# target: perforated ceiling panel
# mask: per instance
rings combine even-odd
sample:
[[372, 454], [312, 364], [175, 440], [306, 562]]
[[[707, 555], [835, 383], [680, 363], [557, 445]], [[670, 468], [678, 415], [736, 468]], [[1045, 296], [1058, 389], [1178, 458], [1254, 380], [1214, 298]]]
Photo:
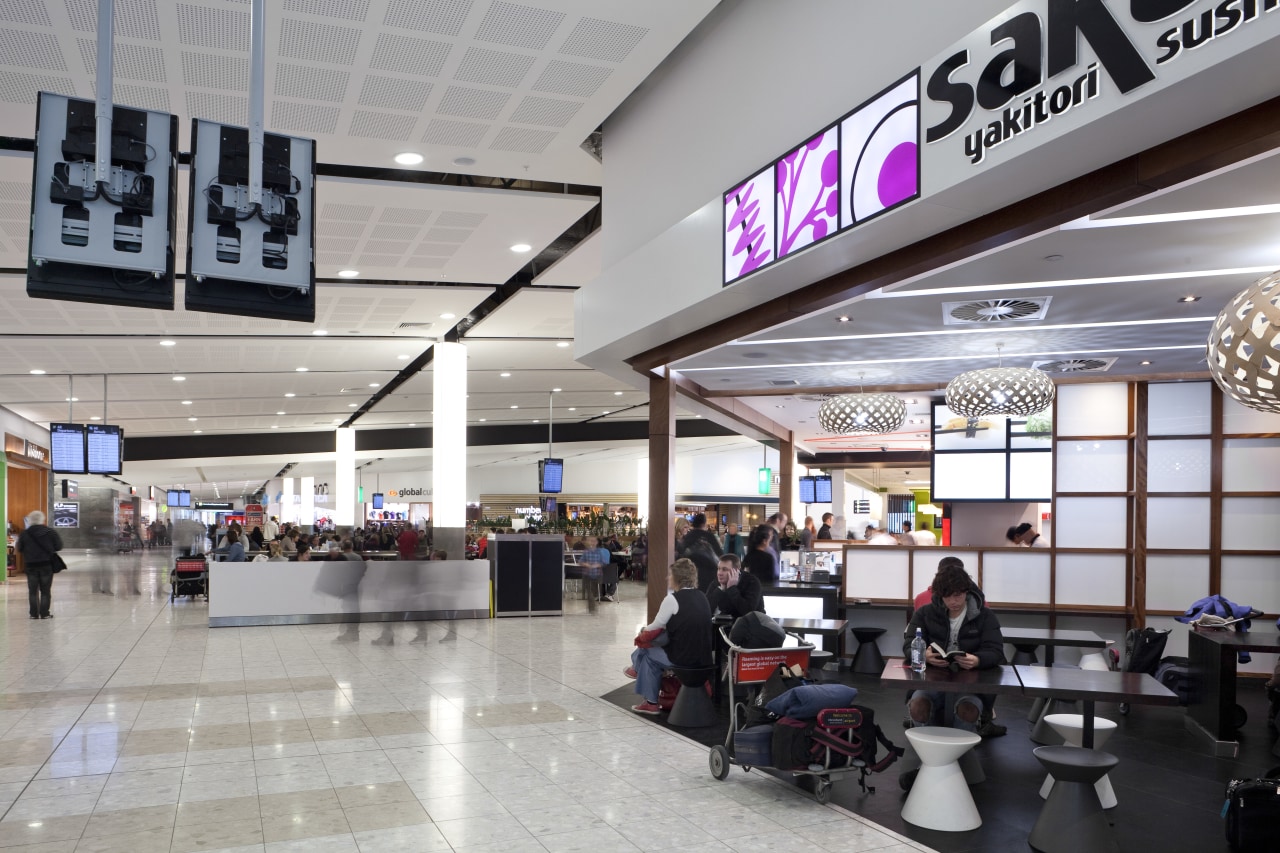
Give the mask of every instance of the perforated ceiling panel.
[[373, 108], [382, 108], [412, 112], [424, 111], [427, 100], [433, 89], [433, 84], [420, 81], [374, 75], [370, 75], [365, 77], [357, 103], [362, 107]]
[[560, 49], [561, 54], [620, 63], [625, 60], [632, 50], [648, 32], [648, 28], [588, 17], [584, 17], [577, 24]]
[[430, 77], [438, 76], [453, 47], [450, 43], [381, 33], [378, 38], [370, 64], [373, 69]]
[[438, 114], [470, 118], [496, 119], [510, 99], [510, 95], [502, 92], [458, 86], [449, 86], [437, 109]]
[[344, 99], [350, 75], [344, 71], [283, 63], [277, 63], [274, 90], [276, 95], [284, 97], [341, 103]]
[[248, 119], [248, 107], [247, 98], [242, 96], [195, 90], [188, 90], [186, 98], [186, 109], [188, 114], [217, 122], [245, 127]]
[[[166, 83], [165, 58], [163, 50], [158, 47], [118, 42], [113, 47], [113, 77], [120, 79], [159, 83]], [[89, 75], [96, 73], [97, 48], [95, 40], [78, 37], [76, 40], [85, 71]]]
[[320, 134], [333, 133], [336, 129], [341, 112], [339, 107], [329, 107], [278, 100], [273, 100], [270, 114], [272, 127], [279, 130], [300, 133]]
[[476, 34], [476, 40], [536, 50], [544, 49], [565, 17], [562, 12], [503, 2], [492, 2]]
[[390, 0], [382, 23], [388, 27], [408, 29], [441, 35], [454, 36], [458, 35], [473, 5], [471, 0]]
[[526, 96], [512, 114], [510, 120], [514, 122], [552, 127], [563, 127], [574, 117], [583, 104], [579, 102], [533, 96]]
[[437, 218], [436, 225], [441, 227], [462, 228], [475, 228], [481, 225], [487, 217], [487, 214], [470, 212], [454, 211], [442, 211]]
[[248, 53], [250, 39], [250, 16], [248, 12], [228, 8], [208, 7], [179, 3], [176, 8], [180, 42], [185, 45]]
[[490, 125], [471, 122], [452, 121], [441, 119], [433, 119], [428, 125], [420, 141], [432, 144], [456, 147], [473, 148], [479, 145]]
[[329, 25], [306, 20], [285, 18], [282, 24], [279, 43], [279, 54], [285, 57], [346, 66], [354, 63], [363, 31], [355, 27]]
[[247, 91], [249, 76], [249, 64], [246, 57], [231, 57], [191, 51], [181, 51], [181, 58], [184, 84], [190, 87], [220, 89], [235, 91]]
[[408, 115], [399, 115], [360, 110], [356, 110], [353, 115], [349, 130], [350, 135], [355, 137], [397, 140], [409, 140], [416, 122], [416, 116]]
[[43, 3], [38, 0], [8, 0], [0, 6], [0, 20], [38, 26], [51, 26], [50, 20]]
[[171, 111], [167, 89], [150, 86], [133, 85], [125, 83], [115, 82], [113, 86], [113, 101], [119, 104], [148, 109], [166, 113]]
[[613, 72], [610, 68], [556, 60], [549, 62], [532, 87], [534, 91], [588, 98], [596, 93]]
[[515, 127], [503, 127], [489, 147], [489, 149], [537, 154], [542, 153], [555, 138], [557, 134], [552, 131], [546, 131]]
[[4, 64], [46, 71], [67, 71], [67, 66], [58, 41], [52, 34], [5, 29], [0, 29], [0, 55]]
[[379, 221], [383, 223], [391, 223], [422, 226], [431, 215], [432, 211], [412, 208], [387, 207], [382, 210]]
[[473, 47], [468, 49], [458, 69], [453, 75], [455, 80], [511, 88], [516, 88], [521, 84], [535, 60], [534, 56]]
[[284, 7], [286, 11], [358, 22], [363, 22], [368, 14], [369, 4], [368, 0], [284, 0]]

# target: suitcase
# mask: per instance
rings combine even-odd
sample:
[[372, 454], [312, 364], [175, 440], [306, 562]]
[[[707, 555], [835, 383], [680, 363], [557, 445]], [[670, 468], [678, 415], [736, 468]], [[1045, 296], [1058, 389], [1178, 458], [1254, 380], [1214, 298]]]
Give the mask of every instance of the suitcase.
[[1280, 767], [1276, 767], [1267, 772], [1268, 778], [1230, 781], [1226, 790], [1227, 799], [1224, 808], [1226, 838], [1231, 848], [1239, 853], [1249, 853], [1275, 850], [1280, 836]]
[[737, 763], [744, 765], [760, 767], [772, 767], [772, 754], [771, 747], [774, 725], [762, 725], [752, 726], [734, 733], [734, 757]]

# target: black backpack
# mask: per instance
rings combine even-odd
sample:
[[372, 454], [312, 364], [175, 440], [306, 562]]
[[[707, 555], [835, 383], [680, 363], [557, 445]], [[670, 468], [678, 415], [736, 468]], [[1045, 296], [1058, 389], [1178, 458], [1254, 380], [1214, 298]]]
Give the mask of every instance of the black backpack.
[[1227, 786], [1224, 809], [1226, 838], [1232, 849], [1241, 853], [1270, 851], [1275, 849], [1276, 839], [1276, 827], [1280, 825], [1280, 765], [1268, 771], [1265, 778], [1232, 780]]
[[[904, 749], [889, 741], [875, 722], [873, 709], [858, 704], [845, 708], [822, 709], [815, 720], [804, 720], [787, 717], [779, 718], [774, 725], [771, 749], [774, 767], [785, 770], [804, 769], [817, 765], [824, 771], [852, 766], [860, 769], [859, 784], [864, 792], [874, 793], [875, 787], [866, 785], [866, 778], [870, 773], [883, 771], [904, 754]], [[878, 746], [884, 746], [888, 753], [877, 761]]]
[[1124, 671], [1154, 674], [1159, 664], [1170, 633], [1168, 630], [1160, 630], [1148, 627], [1141, 629], [1132, 629], [1127, 632], [1125, 640], [1126, 657]]

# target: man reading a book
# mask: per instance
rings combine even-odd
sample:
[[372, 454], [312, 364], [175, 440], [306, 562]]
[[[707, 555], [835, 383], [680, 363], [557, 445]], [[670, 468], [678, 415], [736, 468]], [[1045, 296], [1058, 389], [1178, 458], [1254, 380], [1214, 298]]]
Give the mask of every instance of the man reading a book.
[[[927, 645], [925, 660], [927, 666], [970, 670], [991, 668], [1003, 662], [1003, 640], [997, 616], [986, 606], [982, 593], [960, 564], [944, 561], [932, 583], [932, 596], [930, 604], [917, 608], [904, 635], [904, 655], [910, 658], [910, 646], [918, 627]], [[908, 713], [913, 726], [946, 725], [977, 732], [983, 701], [976, 695], [917, 690], [908, 698]]]

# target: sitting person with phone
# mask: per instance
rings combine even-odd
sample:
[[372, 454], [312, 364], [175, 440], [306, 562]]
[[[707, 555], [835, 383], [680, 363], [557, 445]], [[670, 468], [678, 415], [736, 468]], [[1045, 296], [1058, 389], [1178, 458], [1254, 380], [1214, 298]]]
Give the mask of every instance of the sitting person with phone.
[[748, 572], [741, 571], [741, 562], [736, 554], [726, 553], [718, 559], [716, 580], [707, 586], [704, 590], [713, 614], [719, 613], [736, 618], [743, 616], [752, 611], [765, 612], [762, 586], [758, 578]]
[[[962, 566], [944, 561], [932, 583], [932, 602], [915, 610], [904, 636], [904, 656], [909, 660], [911, 644], [919, 628], [926, 644], [935, 644], [948, 652], [961, 652], [950, 660], [941, 656], [932, 648], [925, 649], [926, 666], [963, 670], [988, 669], [1003, 663], [1003, 640], [998, 619], [986, 605], [981, 592]], [[912, 726], [946, 725], [977, 732], [983, 705], [980, 696], [917, 689], [908, 698], [908, 715]]]

